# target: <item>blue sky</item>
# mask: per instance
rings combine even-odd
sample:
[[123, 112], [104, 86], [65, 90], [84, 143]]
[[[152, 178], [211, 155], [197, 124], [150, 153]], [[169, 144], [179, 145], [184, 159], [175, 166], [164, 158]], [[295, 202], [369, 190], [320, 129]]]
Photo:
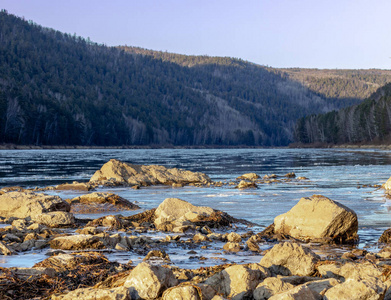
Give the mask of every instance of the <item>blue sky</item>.
[[391, 69], [391, 0], [245, 0], [241, 1], [225, 0], [114, 0], [68, 0], [64, 1], [46, 0], [0, 0], [0, 7], [17, 16], [22, 16], [43, 26], [82, 36], [96, 42], [108, 45], [128, 45], [183, 54], [238, 57], [258, 64], [281, 67], [336, 68], [363, 69], [372, 68]]

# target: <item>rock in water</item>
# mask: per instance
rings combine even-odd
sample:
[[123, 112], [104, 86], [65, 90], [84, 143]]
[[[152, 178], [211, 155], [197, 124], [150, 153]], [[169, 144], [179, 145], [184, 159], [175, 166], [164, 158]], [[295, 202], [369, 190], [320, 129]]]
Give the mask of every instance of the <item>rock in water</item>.
[[385, 192], [391, 192], [391, 176], [382, 187], [387, 191]]
[[7, 218], [13, 217], [20, 218], [30, 218], [32, 219], [36, 216], [40, 214], [55, 211], [62, 211], [69, 212], [70, 208], [69, 204], [61, 199], [60, 197], [56, 196], [47, 195], [42, 193], [36, 193], [29, 191], [25, 191], [21, 192], [9, 192], [4, 194], [0, 196], [0, 216]]
[[209, 207], [195, 206], [188, 202], [177, 198], [167, 198], [159, 205], [155, 212], [155, 225], [158, 226], [161, 224], [169, 222], [170, 223], [178, 223], [178, 225], [188, 222], [195, 222], [200, 221], [204, 218], [210, 217], [214, 213], [213, 209]]
[[278, 216], [274, 219], [275, 233], [287, 235], [300, 239], [316, 239], [320, 241], [333, 241], [339, 243], [355, 242], [357, 238], [358, 222], [356, 212], [339, 203], [320, 195], [314, 195], [309, 198], [301, 198], [299, 202], [288, 212]]
[[51, 227], [55, 228], [56, 227], [70, 226], [74, 224], [75, 220], [73, 214], [66, 212], [60, 211], [57, 211], [53, 212], [45, 213], [35, 216], [33, 220], [37, 223]]
[[125, 281], [124, 286], [128, 288], [132, 299], [155, 299], [161, 296], [164, 291], [169, 288], [178, 284], [178, 281], [175, 277], [173, 273], [170, 269], [160, 266], [156, 266], [143, 262], [136, 266], [129, 275]]
[[261, 265], [269, 269], [273, 275], [280, 275], [289, 276], [291, 275], [308, 276], [312, 275], [315, 271], [315, 264], [320, 260], [319, 256], [314, 253], [308, 248], [302, 246], [296, 243], [285, 242], [275, 245], [272, 249], [267, 252], [260, 262]]
[[92, 184], [101, 184], [108, 185], [112, 184], [117, 185], [141, 185], [145, 186], [162, 184], [167, 185], [171, 185], [174, 183], [179, 183], [184, 184], [195, 183], [206, 184], [211, 182], [211, 179], [205, 174], [198, 172], [193, 172], [176, 168], [168, 169], [164, 166], [152, 165], [135, 165], [123, 162], [113, 159], [110, 160], [110, 161], [103, 165], [101, 169], [95, 172], [95, 174], [91, 177], [90, 182]]

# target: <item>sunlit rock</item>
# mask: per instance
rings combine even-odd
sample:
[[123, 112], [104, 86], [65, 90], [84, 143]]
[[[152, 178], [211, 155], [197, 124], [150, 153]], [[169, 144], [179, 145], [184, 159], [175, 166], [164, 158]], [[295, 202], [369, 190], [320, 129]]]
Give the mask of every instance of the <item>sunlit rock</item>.
[[356, 212], [339, 203], [320, 195], [315, 195], [308, 198], [302, 198], [291, 210], [284, 214], [277, 216], [274, 220], [274, 232], [279, 234], [288, 235], [300, 239], [316, 239], [320, 241], [333, 241], [339, 243], [353, 242], [357, 240], [358, 222]]
[[90, 288], [83, 288], [77, 289], [66, 294], [60, 295], [56, 295], [52, 296], [51, 300], [72, 300], [76, 299], [81, 300], [127, 300], [131, 299], [129, 296], [129, 292], [127, 288], [123, 287], [119, 287], [110, 289], [102, 289], [94, 288], [88, 287]]
[[283, 275], [287, 276], [292, 275], [306, 276], [311, 275], [315, 272], [315, 264], [320, 260], [319, 256], [314, 253], [308, 248], [295, 243], [284, 242], [276, 245], [266, 253], [264, 257], [261, 259], [260, 264], [270, 270], [272, 274], [277, 275]]
[[258, 264], [251, 264], [247, 265], [236, 265], [229, 267], [218, 273], [217, 273], [206, 280], [205, 283], [211, 286], [216, 292], [216, 293], [232, 299], [238, 300], [243, 299], [247, 299], [251, 297], [254, 290], [261, 281], [266, 278], [270, 276], [269, 271], [265, 268]]
[[129, 275], [126, 280], [124, 284], [125, 287], [128, 288], [132, 299], [155, 299], [161, 296], [164, 291], [169, 288], [178, 284], [178, 281], [175, 277], [173, 273], [170, 269], [160, 266], [155, 265], [151, 265], [145, 262], [142, 262], [135, 267]]
[[247, 173], [245, 174], [244, 174], [238, 177], [237, 180], [248, 180], [253, 181], [260, 178], [260, 176], [255, 173]]
[[70, 236], [64, 236], [55, 238], [49, 242], [50, 247], [54, 249], [69, 250], [73, 250], [96, 249], [100, 249], [104, 248], [104, 244], [98, 236], [88, 235], [74, 235]]
[[0, 216], [8, 218], [12, 217], [21, 218], [33, 218], [37, 215], [53, 211], [64, 211], [69, 212], [70, 208], [69, 204], [61, 199], [60, 197], [56, 196], [47, 195], [42, 193], [36, 193], [29, 191], [22, 192], [12, 192], [6, 193], [0, 196]]
[[38, 215], [33, 218], [35, 222], [49, 227], [57, 227], [70, 226], [74, 224], [75, 223], [75, 219], [73, 215], [73, 214], [66, 212], [60, 211], [57, 211], [53, 212], [43, 213]]
[[197, 183], [206, 184], [211, 182], [211, 179], [206, 175], [202, 173], [174, 168], [168, 169], [164, 166], [152, 165], [135, 165], [128, 163], [119, 161], [115, 159], [111, 159], [110, 161], [103, 165], [101, 169], [95, 172], [95, 174], [90, 178], [90, 183], [95, 184], [132, 185], [140, 186], [141, 185], [145, 186], [162, 184], [167, 185], [171, 185], [174, 183], [186, 184], [193, 183]]

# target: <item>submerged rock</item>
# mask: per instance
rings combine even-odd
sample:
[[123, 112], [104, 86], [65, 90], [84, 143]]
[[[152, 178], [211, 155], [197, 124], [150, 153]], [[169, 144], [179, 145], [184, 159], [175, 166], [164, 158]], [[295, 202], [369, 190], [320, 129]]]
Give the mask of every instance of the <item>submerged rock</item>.
[[296, 243], [285, 242], [276, 245], [266, 253], [264, 257], [261, 259], [260, 264], [270, 270], [272, 274], [277, 275], [282, 275], [287, 276], [291, 275], [308, 276], [312, 275], [315, 271], [315, 264], [320, 260], [319, 256], [314, 253], [308, 248], [302, 246]]
[[45, 213], [55, 211], [64, 211], [69, 212], [70, 208], [69, 204], [61, 199], [60, 197], [56, 196], [47, 195], [42, 193], [36, 193], [29, 191], [25, 191], [23, 192], [9, 192], [4, 194], [0, 196], [0, 216], [2, 217], [9, 218], [13, 217], [20, 218], [29, 218], [34, 219], [35, 216]]
[[94, 213], [111, 211], [128, 210], [135, 210], [140, 209], [140, 207], [115, 194], [111, 193], [93, 192], [93, 193], [80, 196], [72, 199], [68, 199], [67, 201], [71, 206], [71, 212], [80, 213]]
[[116, 185], [130, 185], [137, 186], [141, 185], [145, 186], [162, 184], [167, 185], [171, 185], [174, 183], [179, 183], [184, 184], [195, 183], [206, 184], [211, 182], [211, 179], [206, 175], [202, 173], [174, 168], [168, 169], [164, 166], [152, 165], [135, 165], [114, 159], [111, 159], [110, 161], [103, 165], [101, 169], [95, 172], [95, 174], [91, 177], [90, 182], [91, 184]]
[[100, 249], [105, 248], [104, 244], [98, 236], [79, 234], [80, 235], [64, 236], [55, 238], [49, 242], [51, 248], [55, 249], [68, 250], [73, 250], [96, 249]]
[[71, 190], [86, 191], [94, 190], [95, 186], [90, 184], [91, 183], [84, 183], [76, 182], [76, 181], [71, 184], [67, 183], [58, 185], [54, 188], [57, 190]]
[[291, 210], [284, 214], [277, 216], [274, 220], [274, 232], [279, 234], [288, 235], [300, 239], [308, 239], [326, 242], [344, 243], [357, 241], [358, 222], [356, 212], [339, 203], [320, 195], [314, 195], [309, 198], [302, 198]]

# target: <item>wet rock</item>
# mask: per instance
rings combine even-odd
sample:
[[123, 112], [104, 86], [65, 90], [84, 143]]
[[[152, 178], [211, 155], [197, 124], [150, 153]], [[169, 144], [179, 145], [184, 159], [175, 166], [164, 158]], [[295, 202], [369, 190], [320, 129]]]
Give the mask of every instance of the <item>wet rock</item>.
[[292, 275], [306, 276], [311, 275], [315, 272], [315, 264], [320, 260], [319, 256], [314, 253], [308, 248], [302, 246], [296, 243], [285, 242], [276, 245], [265, 254], [265, 256], [261, 259], [260, 264], [270, 270], [272, 274], [278, 275], [283, 275], [287, 276]]
[[165, 291], [163, 294], [162, 300], [201, 300], [202, 295], [200, 295], [201, 291], [194, 286], [190, 285], [186, 285], [184, 286], [179, 286], [173, 287]]
[[285, 174], [284, 177], [291, 178], [295, 178], [296, 176], [297, 175], [293, 172], [292, 172]]
[[224, 250], [230, 252], [239, 252], [241, 249], [241, 247], [239, 243], [231, 242], [227, 242], [223, 247]]
[[299, 202], [287, 213], [277, 216], [274, 220], [274, 231], [279, 234], [288, 235], [300, 239], [316, 239], [322, 241], [333, 241], [338, 243], [355, 242], [357, 239], [358, 221], [355, 212], [341, 204], [320, 195], [315, 195], [309, 198], [301, 198]]
[[162, 260], [164, 262], [171, 262], [169, 255], [163, 250], [153, 250], [149, 252], [143, 260], [144, 261]]
[[94, 192], [94, 193], [83, 195], [66, 201], [71, 204], [71, 212], [84, 213], [93, 213], [110, 211], [129, 210], [133, 210], [140, 209], [140, 207], [115, 194], [111, 193]]
[[54, 212], [50, 212], [41, 214], [34, 217], [34, 221], [37, 223], [50, 227], [54, 228], [59, 227], [70, 226], [75, 224], [75, 219], [73, 215], [73, 214], [66, 212], [60, 211], [56, 211]]
[[[380, 242], [378, 243], [384, 243], [388, 244], [391, 243], [391, 228], [387, 229], [383, 232], [378, 241]], [[391, 189], [390, 190], [391, 192]]]
[[248, 250], [255, 252], [260, 252], [261, 250], [259, 246], [258, 245], [257, 240], [252, 238], [251, 236], [246, 242], [246, 247], [247, 245]]
[[238, 243], [242, 241], [241, 237], [238, 233], [232, 232], [228, 234], [227, 237], [226, 236], [228, 242], [234, 242]]
[[101, 169], [95, 172], [95, 174], [90, 178], [90, 183], [122, 185], [141, 185], [145, 186], [162, 184], [171, 185], [174, 183], [183, 183], [181, 184], [197, 183], [206, 184], [211, 182], [211, 179], [205, 174], [198, 172], [193, 172], [176, 168], [168, 169], [164, 166], [150, 165], [135, 165], [123, 162], [113, 159], [110, 160], [110, 161], [103, 165]]
[[327, 290], [324, 295], [324, 299], [331, 300], [336, 300], [365, 299], [372, 300], [379, 299], [383, 299], [386, 292], [386, 287], [384, 283], [380, 280], [375, 278], [360, 280], [349, 278], [343, 283], [335, 286]]
[[241, 180], [237, 186], [236, 187], [236, 188], [241, 189], [254, 188], [258, 188], [257, 184], [253, 182], [249, 182], [244, 180]]
[[216, 293], [224, 296], [230, 298], [237, 300], [242, 299], [246, 299], [251, 297], [254, 290], [261, 281], [270, 275], [269, 271], [265, 268], [258, 264], [251, 264], [247, 265], [236, 265], [229, 267], [218, 273], [212, 276], [205, 281], [206, 284], [211, 286], [216, 292]]
[[51, 277], [55, 277], [56, 275], [56, 271], [52, 268], [38, 267], [34, 267], [36, 268], [10, 268], [10, 269], [16, 276], [24, 278], [28, 278], [31, 276], [40, 276], [45, 275]]
[[224, 240], [223, 235], [224, 234], [218, 233], [210, 233], [212, 234], [208, 234], [207, 237], [211, 240], [215, 240], [222, 241]]
[[95, 227], [90, 226], [92, 227], [85, 227], [81, 229], [76, 230], [76, 233], [81, 234], [85, 234], [94, 235], [104, 232], [100, 229]]
[[109, 215], [94, 220], [87, 223], [85, 227], [99, 227], [97, 226], [107, 227], [112, 230], [115, 229], [124, 229], [130, 226], [131, 222], [128, 220], [119, 215]]
[[237, 180], [246, 180], [253, 181], [260, 178], [260, 176], [255, 173], [247, 173], [245, 174], [244, 174], [238, 177]]
[[104, 244], [99, 237], [91, 235], [74, 235], [70, 236], [64, 236], [55, 238], [49, 242], [51, 248], [55, 249], [68, 250], [73, 250], [96, 249], [100, 249], [104, 248]]
[[173, 273], [170, 269], [160, 266], [156, 266], [148, 264], [149, 263], [142, 262], [135, 267], [129, 275], [125, 281], [124, 286], [129, 289], [130, 294], [132, 298], [130, 299], [155, 299], [161, 296], [164, 291], [169, 288], [178, 284], [178, 281], [175, 277]]
[[88, 287], [90, 288], [83, 288], [77, 289], [68, 293], [64, 295], [56, 295], [52, 296], [51, 300], [72, 300], [76, 299], [81, 300], [128, 300], [132, 298], [130, 298], [128, 289], [124, 287], [120, 287], [109, 289], [100, 289], [94, 288]]
[[12, 255], [14, 252], [6, 245], [2, 242], [0, 240], [0, 253], [3, 255]]
[[200, 233], [197, 234], [193, 236], [193, 241], [196, 242], [203, 242], [208, 241], [208, 240], [207, 236]]
[[71, 184], [67, 183], [58, 185], [54, 188], [57, 190], [72, 190], [85, 191], [89, 191], [94, 189], [96, 187], [88, 183], [84, 183], [76, 182], [76, 181]]
[[44, 213], [55, 211], [64, 211], [69, 212], [70, 205], [57, 196], [53, 196], [40, 193], [36, 193], [28, 191], [22, 192], [12, 192], [6, 193], [0, 196], [0, 216], [8, 218], [12, 217], [21, 218], [33, 218], [38, 215]]

